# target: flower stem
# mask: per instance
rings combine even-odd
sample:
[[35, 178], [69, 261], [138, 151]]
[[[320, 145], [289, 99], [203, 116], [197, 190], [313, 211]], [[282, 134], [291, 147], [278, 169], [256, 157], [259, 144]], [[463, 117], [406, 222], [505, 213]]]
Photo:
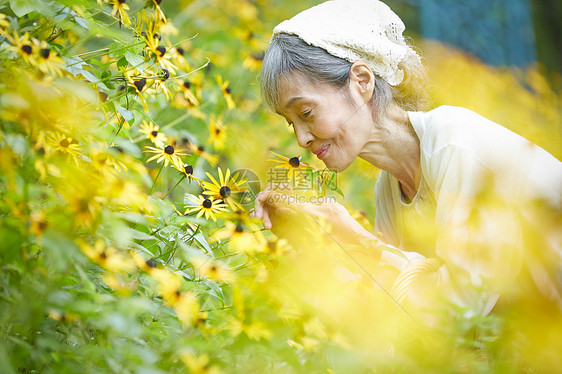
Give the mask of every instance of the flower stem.
[[186, 177], [186, 175], [183, 175], [179, 181], [163, 196], [163, 199], [167, 197]]
[[162, 163], [162, 164], [155, 179], [154, 180], [149, 192], [149, 194], [151, 194], [154, 188], [164, 166], [164, 163]]

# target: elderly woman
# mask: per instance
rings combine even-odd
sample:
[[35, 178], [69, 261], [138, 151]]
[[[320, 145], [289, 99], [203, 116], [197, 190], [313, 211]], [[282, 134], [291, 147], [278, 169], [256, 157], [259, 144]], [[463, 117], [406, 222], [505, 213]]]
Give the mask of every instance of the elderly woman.
[[[419, 260], [429, 257], [443, 260], [439, 280], [448, 279], [458, 286], [452, 298], [480, 313], [488, 313], [503, 290], [521, 277], [526, 277], [547, 298], [562, 306], [560, 270], [562, 252], [560, 222], [562, 202], [562, 164], [546, 151], [505, 128], [465, 108], [444, 106], [426, 112], [420, 111], [426, 100], [421, 84], [425, 74], [419, 55], [403, 41], [403, 22], [384, 4], [375, 0], [334, 0], [309, 9], [276, 26], [263, 62], [261, 84], [264, 101], [293, 127], [299, 146], [311, 151], [331, 169], [342, 172], [359, 156], [382, 170], [375, 187], [376, 209], [375, 227], [378, 237], [364, 229], [341, 204], [280, 204], [278, 199], [271, 198], [276, 192], [268, 188], [257, 196], [254, 216], [263, 220], [265, 228], [275, 232], [277, 223], [292, 212], [300, 210], [316, 217], [322, 217], [335, 228], [334, 238], [343, 243], [385, 243], [400, 250], [404, 256], [394, 255], [395, 251], [373, 251], [373, 255], [403, 271]], [[529, 249], [529, 242], [541, 250], [534, 254]]]

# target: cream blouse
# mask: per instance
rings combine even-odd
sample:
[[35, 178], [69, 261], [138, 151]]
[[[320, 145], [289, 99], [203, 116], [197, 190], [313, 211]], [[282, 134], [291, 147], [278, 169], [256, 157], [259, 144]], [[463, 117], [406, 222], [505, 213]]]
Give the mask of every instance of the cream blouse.
[[562, 305], [560, 270], [562, 266], [562, 231], [560, 227], [562, 207], [562, 163], [549, 153], [518, 135], [468, 109], [450, 106], [442, 106], [428, 112], [407, 112], [420, 142], [421, 181], [417, 193], [411, 202], [406, 202], [401, 193], [398, 180], [383, 170], [375, 186], [376, 209], [375, 229], [385, 242], [399, 248], [405, 256], [384, 253], [382, 258], [402, 271], [419, 259], [434, 257], [442, 259], [445, 265], [439, 272], [441, 278], [452, 279], [457, 286], [452, 295], [458, 303], [471, 309], [476, 313], [488, 313], [500, 293], [512, 284], [526, 265], [539, 290]]

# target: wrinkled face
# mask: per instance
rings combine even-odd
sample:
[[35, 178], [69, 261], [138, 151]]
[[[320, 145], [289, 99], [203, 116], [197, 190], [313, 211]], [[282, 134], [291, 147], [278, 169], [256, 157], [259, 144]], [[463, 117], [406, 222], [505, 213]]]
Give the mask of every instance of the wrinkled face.
[[352, 86], [347, 95], [344, 88], [338, 89], [331, 85], [324, 83], [315, 84], [305, 79], [298, 79], [293, 75], [292, 77], [281, 79], [278, 86], [280, 104], [276, 111], [285, 118], [289, 124], [293, 126], [298, 143], [303, 148], [308, 149], [317, 155], [325, 164], [327, 168], [334, 169], [340, 172], [346, 169], [355, 159], [359, 154], [369, 138], [373, 127], [373, 120], [368, 106], [355, 91]]

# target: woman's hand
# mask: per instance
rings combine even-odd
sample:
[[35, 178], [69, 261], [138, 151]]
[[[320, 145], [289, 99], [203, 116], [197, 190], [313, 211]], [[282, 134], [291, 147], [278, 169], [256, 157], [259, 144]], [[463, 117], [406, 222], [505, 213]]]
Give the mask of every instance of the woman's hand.
[[[263, 220], [264, 228], [271, 230], [276, 236], [290, 240], [299, 237], [303, 232], [305, 221], [302, 213], [315, 219], [317, 224], [311, 230], [323, 235], [328, 234], [340, 244], [358, 244], [365, 240], [376, 243], [380, 243], [378, 239], [354, 220], [344, 206], [336, 202], [321, 202], [317, 201], [305, 202], [295, 197], [274, 191], [277, 186], [270, 185], [256, 196], [253, 217]], [[328, 227], [321, 226], [321, 222], [326, 222]]]

